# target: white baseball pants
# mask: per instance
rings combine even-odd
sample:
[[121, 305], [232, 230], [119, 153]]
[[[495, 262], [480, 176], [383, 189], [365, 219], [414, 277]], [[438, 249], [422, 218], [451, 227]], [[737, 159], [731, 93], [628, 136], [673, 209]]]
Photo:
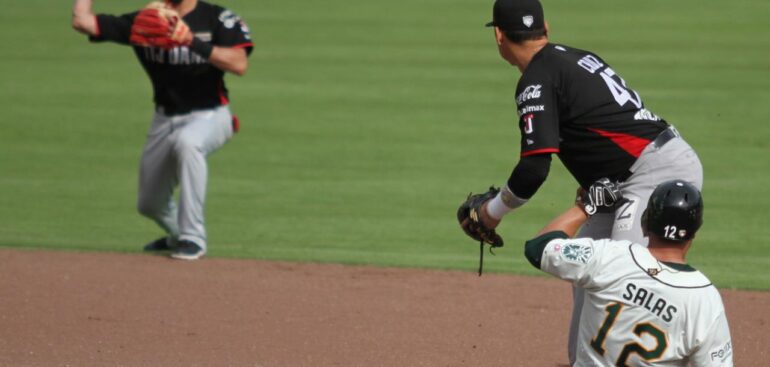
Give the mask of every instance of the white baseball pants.
[[[196, 111], [182, 115], [166, 116], [161, 109], [155, 113], [143, 151], [140, 164], [139, 187], [137, 207], [141, 214], [153, 220], [166, 231], [172, 240], [190, 240], [206, 250], [206, 233], [204, 223], [204, 207], [207, 184], [207, 156], [223, 146], [233, 135], [231, 114], [227, 106], [221, 106], [213, 109]], [[173, 191], [179, 184], [179, 193], [178, 206], [174, 199]]]

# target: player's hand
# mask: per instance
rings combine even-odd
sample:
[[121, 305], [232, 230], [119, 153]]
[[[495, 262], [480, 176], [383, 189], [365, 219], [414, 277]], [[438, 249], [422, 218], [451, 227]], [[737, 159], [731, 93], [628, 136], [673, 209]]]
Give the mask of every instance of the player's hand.
[[497, 195], [499, 188], [491, 187], [487, 192], [480, 194], [470, 194], [457, 210], [457, 218], [460, 226], [467, 235], [473, 239], [480, 242], [492, 245], [492, 247], [499, 247], [503, 246], [503, 239], [495, 232], [495, 228], [499, 222], [488, 216], [486, 212], [485, 204]]
[[173, 23], [173, 28], [169, 37], [174, 42], [180, 45], [188, 46], [192, 43], [193, 39], [193, 35], [188, 25], [179, 17], [174, 25]]
[[178, 12], [167, 4], [157, 1], [150, 3], [137, 14], [132, 25], [129, 43], [144, 47], [153, 47], [169, 49], [182, 45], [189, 45], [192, 41], [192, 34], [188, 26], [182, 19]]
[[589, 216], [594, 214], [598, 211], [604, 209], [612, 209], [623, 200], [622, 194], [616, 184], [607, 178], [601, 178], [595, 182], [586, 190], [579, 188], [577, 193], [576, 204], [584, 210]]
[[488, 228], [494, 229], [498, 226], [501, 221], [502, 220], [494, 218], [487, 212], [487, 207], [490, 202], [489, 200], [483, 203], [479, 214], [480, 214], [481, 222]]

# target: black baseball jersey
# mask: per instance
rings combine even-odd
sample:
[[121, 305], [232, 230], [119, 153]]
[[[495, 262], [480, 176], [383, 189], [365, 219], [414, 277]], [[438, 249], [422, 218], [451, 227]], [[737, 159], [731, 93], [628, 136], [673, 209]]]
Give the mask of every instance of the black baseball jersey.
[[550, 43], [535, 55], [525, 70], [518, 83], [516, 99], [521, 133], [521, 157], [543, 154], [557, 153], [562, 162], [583, 187], [587, 187], [601, 177], [618, 178], [623, 176], [648, 144], [662, 131], [669, 126], [666, 122], [646, 109], [638, 93], [626, 86], [625, 81], [603, 60], [593, 53]]
[[[156, 106], [163, 108], [165, 114], [170, 115], [181, 114], [196, 110], [213, 108], [228, 103], [228, 93], [223, 80], [224, 72], [211, 64], [206, 60], [186, 47], [178, 47], [168, 50], [157, 48], [133, 46], [134, 52], [150, 78], [154, 89], [154, 99]], [[251, 41], [248, 27], [239, 17], [230, 11], [219, 6], [199, 1], [194, 9], [183, 17], [196, 38], [216, 46], [224, 47], [245, 48], [248, 55], [254, 46]], [[92, 41], [111, 41], [128, 45], [132, 23], [138, 11], [118, 16], [97, 14], [98, 35], [91, 37]]]

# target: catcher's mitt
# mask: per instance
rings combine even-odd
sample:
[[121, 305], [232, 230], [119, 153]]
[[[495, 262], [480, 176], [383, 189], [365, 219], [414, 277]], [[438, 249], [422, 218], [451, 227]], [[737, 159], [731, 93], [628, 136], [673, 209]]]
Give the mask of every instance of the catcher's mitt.
[[188, 45], [192, 40], [192, 35], [188, 26], [181, 18], [178, 12], [167, 4], [159, 1], [154, 1], [150, 3], [137, 14], [132, 25], [129, 43], [144, 47], [155, 47], [169, 49], [182, 45]]
[[460, 225], [464, 232], [470, 237], [480, 243], [480, 253], [479, 276], [482, 274], [483, 262], [483, 250], [485, 243], [491, 245], [490, 252], [493, 248], [502, 247], [504, 243], [502, 237], [497, 234], [493, 228], [488, 228], [482, 221], [480, 215], [480, 211], [484, 203], [498, 195], [499, 189], [491, 186], [487, 192], [480, 194], [469, 194], [466, 200], [460, 206], [457, 212], [457, 218]]

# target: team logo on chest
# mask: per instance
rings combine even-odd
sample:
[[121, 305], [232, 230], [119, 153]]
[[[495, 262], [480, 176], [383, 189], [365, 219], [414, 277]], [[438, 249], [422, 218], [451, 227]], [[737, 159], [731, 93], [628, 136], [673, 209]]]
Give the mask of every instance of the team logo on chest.
[[586, 264], [593, 255], [593, 249], [591, 246], [583, 245], [572, 243], [573, 244], [568, 244], [561, 248], [561, 253], [563, 257], [569, 262]]

